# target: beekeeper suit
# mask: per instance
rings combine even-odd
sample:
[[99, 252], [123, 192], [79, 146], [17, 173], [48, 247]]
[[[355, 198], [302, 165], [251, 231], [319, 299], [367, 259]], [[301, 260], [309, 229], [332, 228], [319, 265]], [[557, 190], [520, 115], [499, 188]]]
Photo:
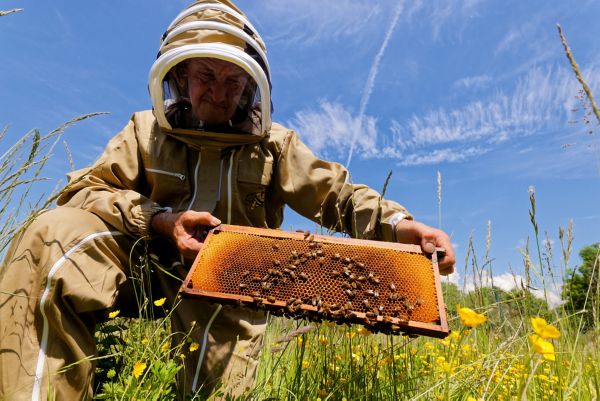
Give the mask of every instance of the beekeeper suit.
[[[132, 270], [138, 256], [150, 255], [162, 268], [146, 267], [155, 297], [167, 297], [167, 309], [176, 304], [178, 290], [208, 228], [222, 223], [273, 228], [281, 226], [285, 204], [302, 215], [325, 226], [362, 238], [405, 241], [447, 247], [449, 252], [440, 264], [449, 273], [454, 258], [447, 235], [415, 221], [401, 205], [382, 199], [378, 193], [365, 186], [350, 183], [348, 172], [341, 165], [320, 160], [301, 142], [293, 131], [271, 122], [270, 69], [263, 40], [241, 11], [227, 0], [197, 1], [177, 16], [162, 38], [159, 55], [148, 76], [153, 110], [135, 113], [122, 131], [112, 139], [95, 165], [69, 174], [69, 185], [58, 201], [59, 207], [45, 212], [15, 238], [0, 271], [0, 400], [91, 399], [95, 349], [93, 336], [95, 324], [107, 318], [109, 310], [125, 310], [136, 304]], [[174, 333], [188, 333], [201, 347], [187, 355], [180, 385], [183, 393], [199, 390], [209, 394], [220, 383], [224, 394], [238, 395], [249, 389], [253, 381], [266, 315], [250, 309], [183, 300], [174, 308], [171, 319]], [[133, 246], [143, 237], [148, 250]]]

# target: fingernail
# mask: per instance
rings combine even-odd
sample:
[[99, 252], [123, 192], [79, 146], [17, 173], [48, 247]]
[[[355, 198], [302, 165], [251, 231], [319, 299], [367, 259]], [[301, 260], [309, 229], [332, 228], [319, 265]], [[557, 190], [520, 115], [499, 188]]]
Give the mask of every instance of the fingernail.
[[427, 252], [428, 253], [433, 253], [435, 250], [435, 245], [433, 243], [429, 242], [423, 246], [423, 251]]
[[211, 220], [211, 224], [214, 226], [216, 226], [220, 224], [221, 224], [221, 222], [218, 218], [214, 217]]

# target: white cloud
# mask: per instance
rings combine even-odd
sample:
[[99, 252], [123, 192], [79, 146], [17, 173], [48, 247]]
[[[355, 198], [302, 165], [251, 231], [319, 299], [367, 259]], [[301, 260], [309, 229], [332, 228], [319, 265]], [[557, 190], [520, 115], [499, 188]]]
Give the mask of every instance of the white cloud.
[[[492, 287], [492, 282], [494, 287], [501, 289], [502, 291], [509, 292], [516, 288], [521, 288], [526, 279], [522, 276], [517, 274], [505, 273], [491, 277], [484, 271], [480, 283], [477, 277], [477, 287]], [[543, 288], [536, 288], [531, 290], [532, 295], [539, 299], [547, 299], [548, 305], [552, 308], [562, 304], [561, 295], [561, 285], [555, 285], [547, 283], [545, 292]], [[466, 280], [457, 271], [444, 280], [456, 285], [458, 288], [466, 293], [473, 291], [475, 288], [475, 283], [472, 276], [467, 275]]]
[[377, 132], [376, 121], [373, 117], [366, 116], [361, 119], [339, 103], [333, 103], [323, 100], [319, 104], [319, 109], [296, 112], [294, 117], [289, 123], [292, 129], [296, 130], [311, 149], [323, 157], [329, 157], [342, 158], [347, 154], [350, 147], [351, 138], [356, 137], [356, 144], [361, 151], [373, 154], [377, 152], [376, 147]]
[[461, 89], [463, 88], [468, 90], [484, 88], [488, 86], [492, 82], [492, 78], [490, 76], [483, 74], [485, 75], [480, 75], [469, 77], [462, 78], [456, 81], [452, 85], [452, 89]]
[[310, 45], [327, 40], [336, 40], [348, 38], [354, 38], [359, 39], [361, 35], [367, 28], [376, 24], [374, 23], [387, 7], [376, 3], [347, 0], [312, 0], [299, 2], [295, 1], [268, 0], [260, 3], [260, 14], [248, 16], [254, 21], [268, 20], [273, 32], [278, 33], [266, 38], [269, 43], [280, 42], [290, 45]]

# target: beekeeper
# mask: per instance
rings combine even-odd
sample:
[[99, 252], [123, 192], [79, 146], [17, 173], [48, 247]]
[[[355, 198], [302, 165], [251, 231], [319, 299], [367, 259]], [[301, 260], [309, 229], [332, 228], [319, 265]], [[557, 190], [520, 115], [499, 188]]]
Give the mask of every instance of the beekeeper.
[[[357, 237], [420, 244], [430, 253], [435, 245], [447, 249], [439, 267], [445, 275], [453, 270], [454, 256], [447, 234], [415, 221], [402, 205], [386, 200], [368, 186], [350, 183], [348, 171], [341, 165], [318, 159], [298, 138], [296, 133], [271, 121], [271, 74], [264, 44], [257, 31], [237, 7], [228, 0], [201, 0], [192, 4], [176, 17], [162, 38], [159, 55], [149, 74], [149, 86], [153, 110], [135, 113], [122, 131], [110, 141], [95, 165], [70, 174], [68, 187], [58, 200], [58, 207], [45, 212], [15, 238], [0, 271], [0, 400], [74, 400], [91, 399], [95, 349], [94, 340], [95, 325], [106, 318], [110, 310], [124, 311], [136, 304], [133, 271], [137, 255], [151, 255], [163, 268], [146, 267], [156, 296], [166, 297], [169, 309], [174, 306], [179, 287], [208, 229], [221, 223], [276, 228], [282, 224], [284, 204], [319, 224]], [[208, 394], [221, 382], [223, 394], [237, 395], [251, 388], [266, 317], [262, 312], [184, 300], [175, 307], [171, 319], [174, 333], [188, 334], [202, 347], [186, 356], [184, 373], [179, 384], [183, 393], [201, 390]], [[150, 249], [132, 252], [134, 244], [143, 242]]]

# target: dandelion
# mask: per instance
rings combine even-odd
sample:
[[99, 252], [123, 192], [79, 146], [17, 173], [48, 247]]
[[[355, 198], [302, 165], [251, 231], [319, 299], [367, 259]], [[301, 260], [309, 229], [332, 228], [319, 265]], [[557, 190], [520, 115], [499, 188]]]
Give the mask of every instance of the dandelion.
[[304, 369], [308, 369], [310, 366], [310, 362], [307, 360], [303, 360], [302, 363], [302, 368]]
[[120, 314], [120, 310], [117, 310], [110, 312], [108, 316], [110, 319], [114, 319], [115, 318]]
[[195, 350], [199, 349], [199, 343], [195, 342], [192, 342], [189, 347], [189, 351], [192, 352], [197, 351]]
[[296, 341], [297, 343], [297, 345], [302, 345], [304, 341], [301, 337], [297, 337]]
[[560, 333], [557, 328], [547, 323], [545, 319], [539, 317], [535, 317], [530, 319], [534, 330], [539, 337], [546, 339], [556, 339], [560, 337]]
[[554, 361], [555, 359], [555, 352], [554, 347], [552, 343], [545, 340], [537, 334], [529, 335], [529, 340], [535, 352], [543, 356], [544, 359]]
[[457, 310], [460, 318], [463, 323], [469, 327], [474, 328], [483, 323], [487, 320], [486, 316], [475, 312], [469, 308], [464, 307], [460, 307], [460, 305], [457, 305]]
[[146, 363], [141, 361], [137, 361], [134, 365], [132, 373], [135, 378], [138, 379], [142, 375], [146, 368]]
[[164, 297], [159, 299], [155, 301], [154, 300], [154, 305], [158, 307], [159, 307], [163, 306], [166, 300], [166, 297]]

